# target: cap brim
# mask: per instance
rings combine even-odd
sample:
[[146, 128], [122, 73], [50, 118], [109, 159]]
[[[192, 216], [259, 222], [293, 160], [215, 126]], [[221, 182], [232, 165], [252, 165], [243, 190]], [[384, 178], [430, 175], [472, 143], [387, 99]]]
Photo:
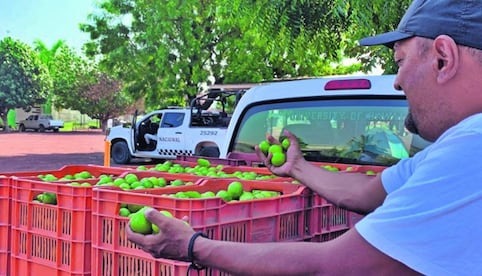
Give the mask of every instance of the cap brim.
[[414, 35], [410, 34], [402, 33], [398, 31], [391, 31], [393, 32], [389, 32], [369, 37], [366, 37], [360, 40], [359, 39], [359, 44], [362, 46], [384, 45], [388, 47], [392, 48], [395, 42], [408, 38], [412, 37]]

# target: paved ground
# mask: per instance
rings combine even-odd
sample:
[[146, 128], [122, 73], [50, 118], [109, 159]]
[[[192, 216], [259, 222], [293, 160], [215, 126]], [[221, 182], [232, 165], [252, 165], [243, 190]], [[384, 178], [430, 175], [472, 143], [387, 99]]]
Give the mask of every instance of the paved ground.
[[74, 164], [91, 164], [104, 165], [104, 141], [105, 135], [101, 132], [97, 130], [90, 130], [79, 132], [53, 133], [49, 132], [45, 133], [28, 132], [24, 133], [6, 133], [0, 132], [0, 172], [33, 171], [58, 169], [65, 165]]

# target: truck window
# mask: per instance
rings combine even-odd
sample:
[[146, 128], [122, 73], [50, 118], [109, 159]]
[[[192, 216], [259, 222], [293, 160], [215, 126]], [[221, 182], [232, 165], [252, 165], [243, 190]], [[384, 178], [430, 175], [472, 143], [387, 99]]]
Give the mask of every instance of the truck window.
[[164, 114], [164, 119], [161, 126], [163, 128], [170, 128], [182, 126], [185, 115], [184, 113], [169, 112]]
[[401, 159], [411, 156], [429, 143], [420, 143], [421, 139], [408, 132], [404, 127], [404, 121], [408, 110], [406, 100], [402, 98], [392, 99], [365, 99], [300, 101], [266, 104], [255, 106], [248, 110], [242, 119], [231, 145], [230, 151], [248, 153], [254, 153], [254, 146], [265, 139], [266, 132], [280, 139], [285, 128], [297, 136], [302, 150], [307, 160], [321, 162], [338, 162], [359, 164], [390, 165], [395, 163]]

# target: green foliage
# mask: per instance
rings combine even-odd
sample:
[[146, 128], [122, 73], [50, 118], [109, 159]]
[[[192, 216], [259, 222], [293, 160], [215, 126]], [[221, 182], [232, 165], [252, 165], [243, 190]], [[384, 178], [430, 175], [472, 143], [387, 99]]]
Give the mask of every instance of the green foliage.
[[[83, 31], [90, 33], [92, 41], [86, 45], [87, 55], [99, 57], [101, 68], [106, 70], [123, 81], [126, 90], [136, 98], [144, 98], [148, 109], [169, 105], [184, 105], [201, 90], [200, 85], [214, 82], [218, 84], [226, 83], [257, 82], [278, 78], [350, 73], [359, 69], [361, 65], [343, 66], [343, 32], [346, 28], [346, 18], [332, 12], [333, 1], [266, 1], [260, 2], [233, 0], [204, 1], [190, 0], [183, 1], [113, 0], [106, 0], [99, 5], [100, 11], [90, 16], [90, 22], [80, 25]], [[302, 18], [302, 24], [296, 24], [296, 18]], [[317, 20], [317, 14], [323, 14], [322, 20]]]
[[[47, 93], [51, 86], [51, 81], [47, 69], [42, 63], [37, 54], [27, 45], [9, 37], [5, 37], [0, 43], [0, 117], [6, 122], [8, 109], [21, 108], [28, 109], [34, 105], [42, 103], [45, 101]], [[9, 131], [8, 127], [3, 130]]]

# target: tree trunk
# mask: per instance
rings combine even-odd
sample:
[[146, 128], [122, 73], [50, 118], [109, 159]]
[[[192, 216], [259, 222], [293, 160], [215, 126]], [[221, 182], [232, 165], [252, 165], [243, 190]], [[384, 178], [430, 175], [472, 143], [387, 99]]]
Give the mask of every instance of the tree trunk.
[[100, 120], [101, 124], [101, 128], [104, 133], [105, 133], [107, 129], [107, 125], [108, 119], [102, 119]]

